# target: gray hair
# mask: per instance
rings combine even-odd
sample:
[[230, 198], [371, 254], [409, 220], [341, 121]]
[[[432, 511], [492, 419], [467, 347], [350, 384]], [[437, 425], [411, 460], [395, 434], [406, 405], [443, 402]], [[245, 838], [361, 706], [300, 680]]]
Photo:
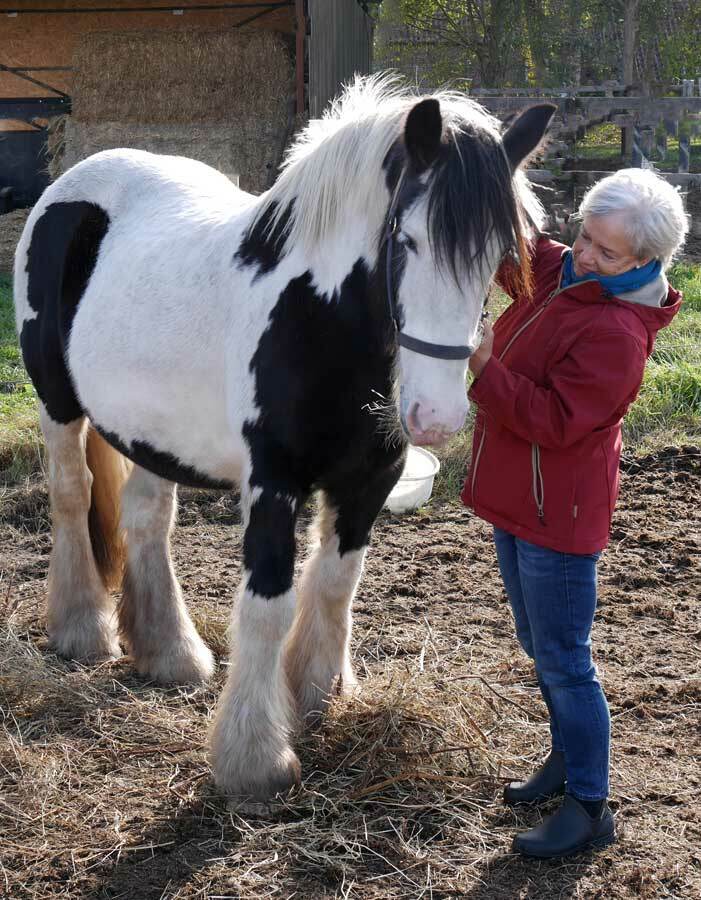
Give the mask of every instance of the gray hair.
[[625, 213], [624, 226], [625, 232], [636, 256], [641, 259], [649, 256], [660, 260], [665, 269], [683, 245], [689, 226], [688, 217], [684, 210], [681, 196], [673, 186], [653, 171], [639, 168], [630, 168], [621, 170], [601, 180], [589, 190], [582, 201], [579, 211], [579, 217], [611, 215], [617, 213]]

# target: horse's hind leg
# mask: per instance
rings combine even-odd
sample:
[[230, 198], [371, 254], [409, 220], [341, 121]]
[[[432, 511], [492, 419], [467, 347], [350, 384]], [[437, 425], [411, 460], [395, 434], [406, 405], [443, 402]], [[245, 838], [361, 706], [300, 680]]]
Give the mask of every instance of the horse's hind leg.
[[310, 723], [324, 712], [333, 692], [350, 692], [356, 685], [349, 653], [352, 622], [352, 603], [362, 572], [372, 525], [401, 468], [399, 463], [362, 486], [344, 485], [321, 494], [320, 508], [315, 525], [318, 535], [318, 544], [305, 564], [298, 591], [297, 615], [286, 647], [286, 669], [291, 689], [296, 699], [298, 713], [303, 722]]
[[170, 552], [170, 536], [175, 519], [176, 495], [175, 485], [135, 465], [122, 494], [122, 523], [127, 533], [127, 561], [123, 587], [123, 597], [119, 607], [119, 628], [139, 672], [159, 682], [202, 682], [211, 676], [214, 666], [212, 654], [200, 637], [186, 609], [173, 567]]
[[53, 540], [48, 579], [47, 621], [50, 644], [60, 655], [70, 658], [95, 660], [120, 656], [114, 605], [99, 574], [90, 539], [88, 521], [91, 502], [92, 477], [86, 461], [87, 420], [81, 417], [67, 424], [55, 423], [41, 405], [40, 416], [48, 454], [48, 478], [52, 518]]

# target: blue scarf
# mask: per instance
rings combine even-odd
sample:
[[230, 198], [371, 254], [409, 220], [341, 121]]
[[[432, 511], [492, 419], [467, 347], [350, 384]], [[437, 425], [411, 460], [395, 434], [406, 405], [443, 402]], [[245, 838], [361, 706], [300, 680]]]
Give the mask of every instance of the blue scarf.
[[591, 273], [580, 276], [576, 275], [574, 271], [573, 254], [571, 250], [565, 253], [560, 287], [565, 288], [583, 281], [595, 279], [600, 283], [603, 289], [615, 296], [637, 290], [653, 281], [661, 274], [661, 262], [656, 259], [651, 260], [646, 266], [631, 269], [626, 272], [613, 276], [607, 276]]

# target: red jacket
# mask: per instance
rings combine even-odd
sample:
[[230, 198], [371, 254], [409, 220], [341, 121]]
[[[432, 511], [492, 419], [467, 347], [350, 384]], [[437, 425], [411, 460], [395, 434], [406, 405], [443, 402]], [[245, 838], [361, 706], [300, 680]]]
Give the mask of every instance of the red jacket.
[[653, 349], [657, 331], [669, 324], [681, 305], [681, 295], [670, 287], [664, 307], [644, 306], [611, 296], [594, 280], [558, 290], [564, 246], [542, 237], [536, 245], [533, 262], [535, 285], [533, 301], [517, 297], [494, 325], [494, 351], [479, 378], [474, 381], [468, 394], [477, 406], [472, 455], [461, 499], [482, 518], [526, 541], [562, 552], [584, 554], [596, 552], [607, 546], [611, 519], [618, 493], [622, 418], [639, 392], [646, 361]]

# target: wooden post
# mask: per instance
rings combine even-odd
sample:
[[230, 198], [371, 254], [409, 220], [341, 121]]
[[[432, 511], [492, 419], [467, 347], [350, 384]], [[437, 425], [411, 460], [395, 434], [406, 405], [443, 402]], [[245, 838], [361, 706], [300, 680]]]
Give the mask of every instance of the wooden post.
[[633, 135], [633, 141], [631, 157], [631, 167], [642, 167], [643, 161], [643, 155], [641, 143], [641, 135], [639, 126], [636, 122], [632, 129]]
[[654, 130], [650, 127], [641, 128], [641, 149], [644, 157], [649, 160], [652, 156], [654, 135]]
[[305, 79], [306, 29], [307, 25], [304, 0], [296, 0], [296, 111], [298, 115], [302, 115], [305, 111]]
[[680, 137], [679, 140], [679, 154], [678, 173], [689, 173], [690, 157], [690, 141], [688, 136]]
[[666, 159], [667, 151], [667, 135], [666, 131], [662, 131], [657, 134], [656, 141], [656, 149], [659, 159], [663, 161]]

